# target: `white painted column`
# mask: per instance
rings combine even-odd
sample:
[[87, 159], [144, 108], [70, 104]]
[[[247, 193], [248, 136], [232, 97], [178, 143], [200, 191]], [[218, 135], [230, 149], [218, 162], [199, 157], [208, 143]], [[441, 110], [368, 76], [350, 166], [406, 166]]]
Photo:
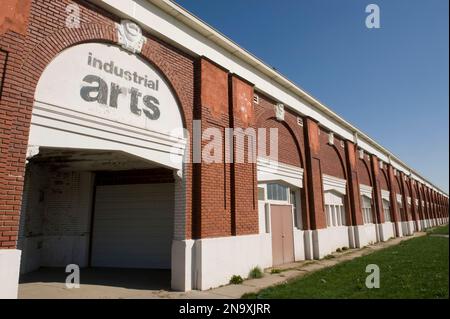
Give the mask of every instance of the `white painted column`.
[[4, 249], [0, 251], [0, 299], [17, 299], [18, 291], [19, 274], [20, 268], [21, 250]]

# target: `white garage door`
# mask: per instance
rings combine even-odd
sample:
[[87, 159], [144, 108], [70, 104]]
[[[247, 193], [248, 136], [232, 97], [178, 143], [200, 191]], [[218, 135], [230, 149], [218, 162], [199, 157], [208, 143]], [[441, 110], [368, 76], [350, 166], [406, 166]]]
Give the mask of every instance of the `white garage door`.
[[92, 255], [91, 266], [96, 267], [145, 268], [170, 269], [171, 260], [171, 244], [173, 232], [174, 200], [174, 184], [142, 184], [140, 185], [129, 185], [97, 186], [96, 195], [92, 249]]

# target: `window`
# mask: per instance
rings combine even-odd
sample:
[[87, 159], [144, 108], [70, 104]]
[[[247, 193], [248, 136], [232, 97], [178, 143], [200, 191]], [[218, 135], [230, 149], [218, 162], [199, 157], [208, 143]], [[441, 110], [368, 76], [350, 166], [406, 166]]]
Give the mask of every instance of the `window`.
[[291, 190], [290, 193], [290, 204], [292, 204], [294, 220], [294, 224], [297, 229], [302, 229], [302, 220], [300, 202], [297, 201], [300, 200], [299, 192], [295, 190]]
[[286, 201], [288, 200], [288, 189], [286, 186], [278, 184], [267, 184], [267, 197], [269, 200]]
[[386, 222], [391, 222], [390, 204], [390, 202], [384, 199], [383, 200], [383, 205], [384, 217]]
[[258, 187], [258, 200], [263, 201], [265, 200], [265, 191], [263, 187]]
[[364, 224], [368, 224], [373, 223], [372, 209], [371, 204], [371, 199], [365, 196], [362, 196], [361, 199], [362, 204], [362, 208], [363, 220]]
[[343, 205], [332, 205], [326, 204], [325, 207], [326, 218], [327, 224], [328, 227], [339, 226], [346, 226], [345, 210]]
[[344, 197], [340, 194], [332, 192], [325, 192], [325, 213], [326, 217], [327, 227], [331, 227], [344, 226], [346, 225], [345, 211], [344, 202]]

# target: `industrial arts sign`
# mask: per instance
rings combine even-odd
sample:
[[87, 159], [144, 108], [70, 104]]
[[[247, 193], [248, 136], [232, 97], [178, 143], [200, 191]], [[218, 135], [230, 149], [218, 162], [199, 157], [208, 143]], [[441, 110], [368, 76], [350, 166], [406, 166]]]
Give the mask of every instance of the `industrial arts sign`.
[[36, 93], [35, 101], [73, 110], [116, 122], [165, 134], [169, 134], [174, 129], [183, 127], [181, 117], [176, 100], [166, 82], [154, 68], [138, 56], [130, 54], [118, 47], [99, 43], [87, 43], [70, 48], [64, 51], [51, 62], [40, 79]]

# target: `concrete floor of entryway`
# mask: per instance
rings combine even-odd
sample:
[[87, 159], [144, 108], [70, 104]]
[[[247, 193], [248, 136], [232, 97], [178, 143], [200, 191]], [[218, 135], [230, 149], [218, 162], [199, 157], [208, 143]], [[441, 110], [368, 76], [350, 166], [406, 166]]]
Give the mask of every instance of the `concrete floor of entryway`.
[[38, 270], [21, 276], [19, 287], [19, 299], [113, 299], [140, 298], [170, 298], [169, 294], [174, 294], [173, 298], [179, 298], [178, 292], [170, 292], [170, 270], [126, 269], [102, 268], [86, 268], [80, 270], [80, 288], [72, 289], [67, 288], [65, 284], [66, 277], [68, 276], [64, 268], [42, 268]]

